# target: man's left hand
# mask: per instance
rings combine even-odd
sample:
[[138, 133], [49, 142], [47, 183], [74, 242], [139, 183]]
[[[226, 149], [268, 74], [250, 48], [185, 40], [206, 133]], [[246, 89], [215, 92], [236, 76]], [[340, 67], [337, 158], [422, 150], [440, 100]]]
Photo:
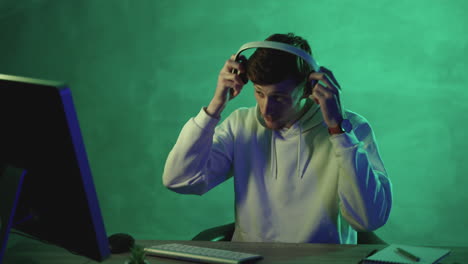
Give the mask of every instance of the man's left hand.
[[329, 128], [334, 128], [338, 127], [343, 119], [343, 111], [340, 99], [340, 86], [336, 80], [332, 72], [324, 67], [320, 67], [320, 72], [314, 72], [310, 74], [308, 80], [312, 85], [312, 92], [309, 98], [313, 99], [316, 103], [320, 105], [324, 121]]

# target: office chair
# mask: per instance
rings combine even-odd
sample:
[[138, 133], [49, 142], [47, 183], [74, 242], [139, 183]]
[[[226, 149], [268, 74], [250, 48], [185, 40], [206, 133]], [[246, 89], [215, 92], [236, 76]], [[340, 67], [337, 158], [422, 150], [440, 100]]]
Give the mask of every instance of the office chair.
[[[194, 241], [231, 241], [234, 231], [235, 227], [235, 223], [229, 223], [229, 224], [218, 226], [204, 230], [191, 239]], [[358, 232], [357, 237], [358, 239], [357, 244], [388, 244], [373, 232]]]

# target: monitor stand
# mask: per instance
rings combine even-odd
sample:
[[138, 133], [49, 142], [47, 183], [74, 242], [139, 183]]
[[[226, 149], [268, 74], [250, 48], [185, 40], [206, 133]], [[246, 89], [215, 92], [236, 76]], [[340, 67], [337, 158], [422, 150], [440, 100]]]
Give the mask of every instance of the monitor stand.
[[26, 170], [17, 168], [9, 165], [0, 164], [0, 263], [2, 263], [2, 257], [4, 256], [9, 235], [11, 229], [13, 225], [16, 207], [18, 203], [19, 199], [24, 176], [26, 174]]

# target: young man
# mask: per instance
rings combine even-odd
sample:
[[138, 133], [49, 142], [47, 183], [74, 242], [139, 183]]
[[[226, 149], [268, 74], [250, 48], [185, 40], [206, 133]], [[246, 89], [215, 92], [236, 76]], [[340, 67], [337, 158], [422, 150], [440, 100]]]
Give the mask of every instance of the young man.
[[[211, 102], [185, 124], [174, 147], [169, 154], [164, 170], [163, 185], [177, 193], [202, 195], [227, 179], [234, 176], [235, 206], [235, 230], [231, 241], [264, 242], [327, 243], [356, 244], [356, 231], [372, 231], [384, 225], [389, 217], [392, 201], [391, 184], [379, 154], [377, 144], [370, 126], [364, 118], [356, 113], [341, 108], [339, 84], [330, 71], [322, 67], [320, 72], [313, 72], [310, 67], [295, 55], [272, 49], [258, 48], [245, 64], [236, 62], [233, 55], [226, 63], [219, 74], [217, 87]], [[239, 74], [247, 75], [254, 85], [254, 93], [258, 104], [254, 107], [237, 109], [219, 125], [220, 116], [228, 101], [228, 94], [232, 88], [234, 98], [241, 92], [244, 84]], [[302, 49], [311, 54], [309, 44], [303, 38], [289, 34], [273, 34], [265, 40], [287, 43]], [[231, 73], [234, 68], [238, 74]]]

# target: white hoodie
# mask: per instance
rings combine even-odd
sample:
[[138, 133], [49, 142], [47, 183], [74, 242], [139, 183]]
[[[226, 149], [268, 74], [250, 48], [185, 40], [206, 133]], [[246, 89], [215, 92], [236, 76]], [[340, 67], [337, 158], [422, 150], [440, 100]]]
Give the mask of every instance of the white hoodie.
[[353, 125], [353, 132], [330, 136], [323, 120], [319, 105], [314, 104], [305, 115], [288, 129], [274, 131], [266, 128], [257, 106], [237, 109], [218, 126], [219, 120], [207, 115], [204, 108], [186, 123], [166, 161], [163, 177], [163, 185], [177, 193], [202, 195], [214, 187], [233, 176], [235, 196], [235, 230], [232, 241], [253, 242], [330, 243], [345, 244], [357, 244], [356, 231], [372, 231], [384, 225], [389, 217], [392, 201], [391, 184], [379, 154], [375, 138], [370, 126], [362, 116], [347, 110], [346, 115]]

